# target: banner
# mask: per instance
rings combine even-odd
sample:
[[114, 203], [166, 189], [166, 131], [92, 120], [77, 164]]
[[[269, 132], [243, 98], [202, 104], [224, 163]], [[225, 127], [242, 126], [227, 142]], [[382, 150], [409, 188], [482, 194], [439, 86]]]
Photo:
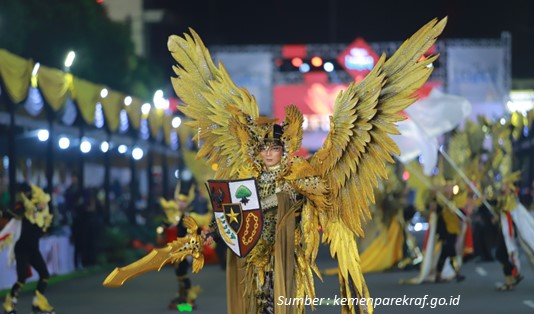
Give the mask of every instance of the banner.
[[471, 47], [465, 46], [449, 46], [447, 49], [447, 84], [449, 93], [465, 97], [476, 107], [472, 115], [473, 120], [477, 119], [474, 114], [483, 113], [487, 116], [501, 116], [504, 112], [506, 103], [509, 97], [511, 77], [510, 69], [507, 65], [507, 51], [508, 47], [502, 46]]
[[258, 105], [260, 115], [272, 116], [272, 76], [273, 69], [272, 54], [267, 52], [258, 52], [236, 53], [214, 53], [214, 59], [222, 62], [225, 68], [238, 87], [244, 87], [255, 97]]

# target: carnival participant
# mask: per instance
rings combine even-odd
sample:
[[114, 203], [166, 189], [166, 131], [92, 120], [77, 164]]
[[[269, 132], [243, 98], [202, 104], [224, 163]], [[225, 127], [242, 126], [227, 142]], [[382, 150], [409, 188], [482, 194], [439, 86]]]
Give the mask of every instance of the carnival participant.
[[[203, 226], [207, 225], [211, 219], [211, 213], [206, 213], [202, 215], [193, 212], [193, 208], [192, 203], [195, 197], [195, 190], [190, 186], [189, 193], [181, 192], [181, 185], [179, 182], [175, 189], [174, 200], [167, 201], [163, 198], [160, 199], [160, 203], [165, 213], [167, 227], [165, 230], [166, 237], [165, 242], [169, 243], [175, 240], [179, 237], [183, 237], [187, 235], [187, 229], [183, 217], [190, 216], [196, 221], [198, 225]], [[189, 274], [191, 267], [191, 261], [186, 258], [175, 264], [175, 273], [178, 284], [178, 291], [175, 298], [172, 299], [168, 305], [169, 309], [187, 310], [196, 309], [197, 305], [196, 300], [201, 289], [199, 286], [192, 286]]]
[[495, 208], [498, 212], [498, 227], [495, 257], [501, 265], [505, 279], [504, 283], [497, 286], [497, 291], [510, 291], [524, 278], [520, 272], [521, 270], [519, 256], [519, 244], [516, 239], [518, 236], [514, 220], [512, 216], [512, 211], [517, 210], [518, 202], [517, 196], [514, 193], [512, 181], [507, 184], [503, 184], [497, 192], [497, 204]]
[[[456, 248], [457, 237], [461, 234], [461, 229], [460, 220], [457, 214], [448, 209], [446, 204], [442, 204], [437, 198], [434, 198], [429, 205], [430, 211], [436, 213], [437, 217], [437, 227], [436, 232], [441, 243], [441, 248], [436, 267], [436, 275], [435, 282], [443, 282], [441, 275], [446, 261], [448, 259], [454, 271], [455, 275], [454, 279], [459, 282], [464, 280], [465, 276], [460, 273], [460, 266], [458, 262], [458, 255]], [[452, 185], [448, 184], [444, 188], [444, 195], [447, 199], [452, 200]]]
[[[398, 113], [414, 102], [413, 93], [422, 86], [431, 71], [430, 65], [437, 57], [420, 58], [432, 45], [445, 26], [446, 18], [440, 21], [436, 19], [426, 25], [403, 44], [399, 51], [386, 61], [385, 54], [363, 81], [351, 84], [337, 97], [330, 125], [330, 132], [321, 149], [307, 159], [295, 156], [302, 142], [304, 117], [296, 106], [287, 106], [283, 122], [260, 116], [256, 100], [245, 89], [237, 87], [222, 67], [216, 67], [198, 35], [193, 31], [183, 37], [171, 36], [168, 42], [169, 51], [179, 64], [174, 68], [177, 77], [173, 78], [173, 88], [185, 105], [178, 107], [191, 121], [184, 123], [196, 130], [195, 140], [202, 144], [196, 156], [217, 165], [216, 180], [231, 180], [253, 178], [257, 181], [261, 206], [265, 219], [259, 238], [253, 248], [243, 257], [229, 252], [227, 262], [227, 304], [229, 313], [292, 313], [303, 312], [304, 304], [285, 304], [284, 299], [294, 297], [315, 297], [313, 272], [320, 276], [315, 261], [320, 242], [329, 244], [331, 254], [338, 261], [341, 296], [351, 298], [370, 297], [362, 272], [355, 238], [363, 235], [362, 224], [371, 217], [367, 206], [374, 201], [373, 190], [379, 180], [386, 178], [385, 163], [394, 161], [390, 155], [400, 153], [388, 134], [398, 132], [394, 123], [403, 119]], [[343, 304], [344, 312], [373, 312], [365, 305]]]
[[14, 210], [7, 210], [12, 217], [5, 230], [13, 230], [9, 236], [0, 238], [9, 239], [12, 252], [16, 263], [17, 280], [5, 298], [3, 305], [5, 314], [12, 314], [16, 313], [16, 307], [20, 291], [25, 282], [28, 277], [30, 265], [40, 274], [32, 304], [33, 313], [38, 314], [47, 314], [54, 313], [54, 309], [49, 303], [44, 294], [48, 284], [49, 274], [46, 264], [39, 249], [39, 240], [51, 225], [53, 216], [49, 211], [48, 204], [50, 200], [50, 196], [37, 186], [24, 183], [19, 185], [16, 204]]

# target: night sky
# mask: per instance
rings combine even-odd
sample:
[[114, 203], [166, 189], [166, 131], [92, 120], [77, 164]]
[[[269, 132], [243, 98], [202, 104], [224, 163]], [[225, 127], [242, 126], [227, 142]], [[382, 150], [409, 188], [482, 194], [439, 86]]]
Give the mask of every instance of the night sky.
[[386, 0], [382, 1], [310, 0], [306, 1], [298, 0], [245, 1], [203, 0], [186, 1], [180, 0], [148, 0], [145, 5], [146, 9], [155, 8], [165, 8], [164, 22], [160, 25], [149, 27], [150, 54], [162, 62], [171, 62], [166, 46], [167, 38], [170, 34], [182, 34], [190, 27], [194, 28], [202, 38], [207, 46], [214, 45], [271, 44], [349, 43], [359, 36], [370, 42], [404, 40], [432, 18], [448, 16], [449, 21], [442, 38], [461, 39], [500, 38], [502, 31], [509, 31], [512, 36], [512, 75], [513, 79], [524, 78], [534, 78], [534, 1], [526, 0], [499, 1], [489, 0], [412, 1], [406, 0], [392, 1]]

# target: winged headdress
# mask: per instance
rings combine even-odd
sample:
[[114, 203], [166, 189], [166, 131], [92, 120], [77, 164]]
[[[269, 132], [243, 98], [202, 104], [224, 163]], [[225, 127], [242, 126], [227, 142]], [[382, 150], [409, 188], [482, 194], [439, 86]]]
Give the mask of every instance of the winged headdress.
[[[359, 83], [353, 82], [336, 97], [333, 114], [330, 118], [330, 131], [322, 147], [308, 159], [292, 156], [300, 147], [303, 135], [303, 114], [293, 105], [286, 106], [285, 117], [281, 123], [283, 132], [281, 140], [284, 147], [281, 172], [285, 180], [291, 181], [307, 201], [303, 208], [301, 225], [307, 236], [300, 240], [306, 254], [304, 258], [318, 274], [315, 259], [320, 241], [319, 229], [323, 234], [323, 242], [330, 244], [330, 253], [338, 262], [342, 296], [348, 297], [364, 297], [369, 295], [361, 270], [355, 236], [363, 236], [362, 224], [370, 217], [368, 206], [374, 202], [373, 190], [380, 180], [387, 178], [386, 163], [394, 163], [393, 155], [401, 153], [389, 134], [399, 134], [395, 123], [404, 119], [400, 112], [416, 100], [414, 93], [425, 83], [432, 71], [431, 65], [438, 55], [422, 58], [441, 33], [446, 23], [445, 19], [433, 19], [402, 44], [389, 59], [383, 54], [371, 72]], [[175, 35], [169, 37], [168, 48], [177, 63], [173, 68], [176, 76], [171, 79], [175, 92], [184, 103], [179, 109], [192, 120], [185, 124], [198, 130], [198, 138], [203, 144], [197, 154], [197, 158], [207, 158], [209, 163], [218, 165], [215, 179], [231, 179], [258, 175], [261, 170], [261, 160], [257, 157], [263, 140], [277, 120], [259, 116], [256, 100], [246, 89], [236, 86], [221, 63], [216, 66], [202, 41], [195, 31], [191, 30], [182, 37]], [[297, 291], [314, 297], [313, 274], [301, 270], [306, 273], [297, 279]], [[320, 178], [325, 189], [306, 189], [305, 179], [313, 175]], [[346, 306], [343, 311], [354, 311], [353, 306]]]

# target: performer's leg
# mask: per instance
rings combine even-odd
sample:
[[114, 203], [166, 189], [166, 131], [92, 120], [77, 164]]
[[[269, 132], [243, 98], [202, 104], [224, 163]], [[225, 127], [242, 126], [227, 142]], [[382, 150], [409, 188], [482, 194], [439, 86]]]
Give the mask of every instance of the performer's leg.
[[513, 273], [514, 266], [511, 262], [508, 253], [504, 237], [500, 231], [497, 238], [497, 246], [495, 254], [496, 259], [498, 260], [502, 267], [502, 270], [505, 277], [505, 282], [503, 286], [498, 287], [498, 290], [504, 291], [511, 290], [514, 282]]
[[439, 256], [438, 261], [436, 265], [436, 275], [435, 282], [439, 282], [442, 280], [441, 275], [442, 271], [444, 267], [445, 261], [447, 257], [446, 250], [446, 246], [444, 241], [442, 241], [442, 244]]
[[39, 279], [36, 290], [40, 292], [42, 294], [44, 294], [48, 284], [48, 280], [50, 275], [46, 264], [40, 252], [38, 251], [31, 256], [30, 265], [37, 271], [39, 275]]
[[179, 291], [181, 295], [183, 292], [186, 297], [187, 293], [191, 286], [191, 282], [189, 277], [188, 274], [189, 267], [189, 263], [187, 260], [183, 260], [185, 261], [180, 262], [177, 267], [175, 271], [179, 286]]
[[23, 283], [17, 281], [13, 286], [10, 292], [11, 293], [6, 294], [3, 304], [4, 313], [16, 313], [16, 307], [18, 299], [19, 292], [23, 285]]
[[33, 300], [32, 304], [34, 310], [40, 312], [44, 313], [48, 313], [53, 312], [54, 308], [50, 305], [47, 299], [44, 295], [46, 289], [48, 284], [49, 272], [46, 264], [38, 248], [35, 249], [30, 257], [30, 265], [37, 271], [39, 275], [39, 279]]
[[501, 263], [503, 272], [505, 276], [511, 276], [514, 268], [514, 266], [511, 262], [508, 254], [505, 242], [504, 237], [501, 232], [499, 232], [496, 251], [496, 259]]
[[455, 273], [455, 279], [459, 282], [464, 280], [465, 276], [460, 274], [460, 266], [457, 259], [458, 255], [456, 251], [456, 246], [457, 236], [453, 234], [450, 234], [447, 239], [445, 246], [447, 255], [449, 258], [450, 263]]
[[169, 308], [175, 308], [178, 304], [189, 303], [194, 307], [195, 303], [196, 296], [190, 295], [191, 287], [191, 282], [188, 273], [190, 266], [189, 260], [184, 260], [178, 264], [175, 268], [175, 273], [178, 284], [178, 293], [176, 298], [171, 301]]
[[3, 304], [3, 306], [5, 313], [15, 313], [16, 307], [17, 302], [20, 291], [24, 284], [28, 276], [28, 272], [29, 262], [28, 254], [23, 246], [19, 244], [20, 245], [15, 245], [15, 254], [17, 277], [17, 281], [12, 287], [9, 294], [7, 294]]

